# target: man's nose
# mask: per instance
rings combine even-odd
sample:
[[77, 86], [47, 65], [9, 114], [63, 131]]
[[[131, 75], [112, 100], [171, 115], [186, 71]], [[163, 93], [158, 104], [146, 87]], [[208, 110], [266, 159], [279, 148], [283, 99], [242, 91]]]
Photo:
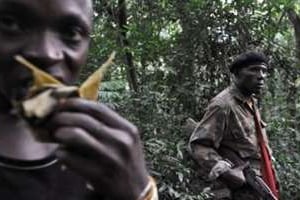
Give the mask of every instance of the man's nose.
[[258, 73], [258, 78], [261, 79], [265, 79], [267, 75], [266, 71], [264, 70], [259, 70]]
[[23, 56], [32, 62], [39, 67], [44, 68], [50, 67], [56, 64], [62, 60], [64, 55], [58, 39], [56, 35], [55, 34], [48, 31], [44, 31], [31, 36], [32, 37], [28, 42], [26, 47], [23, 52]]

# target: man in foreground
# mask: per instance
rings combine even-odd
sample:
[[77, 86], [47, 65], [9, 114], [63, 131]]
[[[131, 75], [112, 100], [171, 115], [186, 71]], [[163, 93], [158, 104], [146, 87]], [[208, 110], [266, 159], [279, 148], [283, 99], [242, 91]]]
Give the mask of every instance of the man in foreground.
[[[248, 52], [238, 56], [229, 68], [234, 77], [233, 83], [211, 100], [204, 117], [196, 127], [190, 138], [189, 145], [190, 150], [193, 157], [200, 166], [202, 171], [208, 175], [207, 177], [213, 184], [211, 193], [215, 193], [214, 199], [255, 200], [262, 199], [262, 194], [259, 194], [256, 189], [261, 189], [252, 187], [247, 180], [248, 174], [246, 169], [251, 169], [255, 176], [262, 177], [268, 188], [270, 193], [271, 198], [278, 197], [278, 193], [276, 184], [276, 180], [272, 166], [267, 136], [265, 132], [265, 123], [261, 120], [256, 105], [255, 95], [259, 95], [265, 84], [265, 80], [268, 66], [266, 57], [262, 54], [255, 52]], [[218, 191], [222, 191], [218, 195]]]
[[38, 127], [50, 131], [50, 140], [45, 143], [36, 139], [32, 130], [15, 109], [12, 102], [17, 102], [25, 96], [32, 81], [32, 73], [13, 58], [16, 54], [20, 55], [65, 84], [73, 84], [77, 80], [80, 69], [85, 63], [89, 45], [92, 26], [92, 4], [90, 0], [0, 0], [0, 122], [1, 126], [0, 135], [0, 198], [10, 200], [90, 200], [94, 199], [125, 200], [147, 200], [154, 199], [155, 185], [147, 172], [142, 151], [142, 147], [137, 128], [132, 124], [104, 105], [79, 98], [67, 98], [60, 102], [53, 113], [47, 120], [44, 127]]

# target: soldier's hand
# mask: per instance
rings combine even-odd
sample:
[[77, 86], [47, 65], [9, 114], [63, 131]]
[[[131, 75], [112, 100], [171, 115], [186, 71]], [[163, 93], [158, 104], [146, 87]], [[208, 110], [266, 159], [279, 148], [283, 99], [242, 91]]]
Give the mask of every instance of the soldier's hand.
[[48, 122], [51, 130], [54, 141], [61, 145], [57, 153], [57, 157], [69, 168], [75, 171], [82, 176], [102, 195], [110, 199], [125, 200], [137, 198], [148, 183], [148, 173], [146, 169], [139, 134], [136, 127], [125, 119], [104, 105], [78, 98], [71, 98], [64, 101], [53, 115]]
[[223, 180], [230, 188], [234, 189], [238, 188], [242, 186], [246, 183], [246, 180], [244, 175], [243, 170], [245, 167], [245, 165], [244, 165], [231, 169], [227, 170], [226, 172], [221, 175], [221, 179], [223, 179]]

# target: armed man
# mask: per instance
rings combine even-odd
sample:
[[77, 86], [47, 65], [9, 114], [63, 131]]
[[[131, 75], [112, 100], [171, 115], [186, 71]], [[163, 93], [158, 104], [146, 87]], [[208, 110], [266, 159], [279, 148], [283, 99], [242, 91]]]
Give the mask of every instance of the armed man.
[[189, 145], [190, 152], [204, 174], [208, 175], [205, 177], [212, 183], [210, 188], [213, 195], [213, 199], [253, 200], [272, 199], [278, 199], [279, 194], [277, 182], [273, 168], [267, 136], [265, 130], [266, 124], [261, 120], [259, 112], [257, 108], [257, 101], [255, 97], [260, 94], [265, 85], [265, 81], [268, 68], [268, 61], [265, 55], [261, 53], [250, 51], [242, 54], [237, 57], [230, 66], [230, 71], [233, 75], [233, 83], [211, 100], [202, 119], [196, 126], [190, 138]]

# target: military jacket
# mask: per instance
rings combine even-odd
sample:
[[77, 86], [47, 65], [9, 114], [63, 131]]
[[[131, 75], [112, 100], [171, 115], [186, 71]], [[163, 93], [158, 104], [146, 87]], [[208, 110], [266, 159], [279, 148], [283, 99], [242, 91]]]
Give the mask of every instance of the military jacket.
[[[220, 147], [225, 147], [237, 153], [239, 157], [246, 161], [249, 161], [252, 168], [256, 171], [257, 175], [261, 175], [260, 168], [261, 161], [260, 150], [257, 139], [253, 111], [249, 103], [253, 97], [246, 97], [238, 90], [236, 86], [232, 85], [224, 90], [211, 100], [207, 108], [204, 116], [195, 129], [190, 138], [189, 144], [189, 148], [194, 158], [202, 167], [201, 169], [206, 172], [203, 174], [208, 174], [213, 166], [219, 161], [223, 159], [220, 153]], [[261, 120], [263, 134], [265, 142], [268, 147], [268, 142], [265, 130], [266, 124]]]

